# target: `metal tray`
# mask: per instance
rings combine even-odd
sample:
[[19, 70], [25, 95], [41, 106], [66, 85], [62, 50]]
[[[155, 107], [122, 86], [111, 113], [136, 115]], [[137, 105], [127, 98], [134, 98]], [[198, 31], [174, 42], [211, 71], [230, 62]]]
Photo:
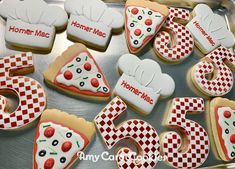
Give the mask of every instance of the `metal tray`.
[[[47, 69], [49, 63], [50, 63], [73, 43], [67, 39], [65, 31], [64, 33], [57, 34], [52, 52], [46, 55], [40, 54], [34, 54], [35, 70], [34, 74], [27, 75], [39, 81], [45, 88], [48, 100], [47, 105], [48, 108], [56, 108], [83, 117], [92, 122], [94, 118], [108, 102], [104, 103], [87, 102], [82, 100], [75, 99], [57, 92], [47, 87], [43, 80], [42, 72]], [[172, 97], [158, 102], [152, 114], [146, 117], [142, 117], [130, 109], [126, 110], [126, 114], [117, 122], [135, 118], [145, 120], [153, 126], [159, 134], [160, 134], [168, 129], [161, 125], [163, 116], [164, 115], [167, 103], [172, 98], [177, 97], [198, 96], [192, 92], [188, 86], [185, 78], [188, 70], [199, 61], [199, 57], [195, 51], [187, 60], [182, 63], [177, 65], [171, 65], [163, 63], [158, 59], [153, 50], [151, 44], [145, 48], [139, 56], [142, 59], [148, 58], [156, 61], [161, 64], [163, 71], [169, 74], [174, 78], [176, 85], [176, 89]], [[33, 143], [36, 123], [23, 131], [0, 131], [0, 169], [28, 169], [32, 168]], [[102, 69], [112, 89], [113, 89], [117, 81], [120, 76], [116, 69], [116, 63], [121, 55], [128, 53], [128, 49], [126, 43], [124, 31], [121, 34], [115, 35], [112, 38], [108, 49], [104, 52], [98, 52], [93, 50], [89, 50], [96, 60]], [[72, 168], [92, 169], [97, 168], [101, 168], [108, 169], [117, 168], [115, 161], [104, 161], [100, 160], [95, 163], [91, 161], [78, 161]], [[105, 151], [107, 151], [111, 154], [115, 155], [117, 148], [121, 146], [123, 143], [108, 151], [104, 144], [99, 134], [97, 134], [86, 153], [98, 155]], [[1, 18], [0, 21], [0, 57], [2, 57], [20, 52], [12, 50], [6, 48], [4, 39], [5, 23]], [[226, 163], [216, 160], [212, 150], [207, 160], [201, 167], [205, 167], [217, 165], [222, 165], [216, 168], [223, 168]], [[205, 112], [201, 114], [188, 116], [188, 118], [197, 122], [207, 129]], [[109, 6], [123, 12], [123, 4], [119, 3], [109, 3]], [[227, 11], [223, 8], [216, 11], [227, 20], [228, 16]], [[155, 168], [162, 168], [160, 169], [170, 168], [163, 162], [159, 162]], [[234, 90], [225, 96], [226, 97], [235, 100], [235, 94]], [[63, 2], [48, 0], [49, 3], [63, 6]], [[235, 159], [228, 165], [228, 168], [235, 167]]]

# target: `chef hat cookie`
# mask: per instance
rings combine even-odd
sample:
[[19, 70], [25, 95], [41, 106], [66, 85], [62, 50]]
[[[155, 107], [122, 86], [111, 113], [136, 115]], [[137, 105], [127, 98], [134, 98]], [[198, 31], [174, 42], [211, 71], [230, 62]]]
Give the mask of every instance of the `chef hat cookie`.
[[55, 36], [57, 30], [62, 29], [66, 26], [68, 18], [67, 14], [62, 8], [55, 6], [50, 6], [42, 0], [3, 0], [0, 4], [0, 14], [6, 21], [5, 39], [8, 44], [12, 46], [20, 47], [42, 51], [50, 51], [53, 45], [54, 40]]
[[227, 25], [225, 21], [222, 17], [217, 14], [214, 14], [210, 7], [204, 4], [199, 4], [194, 8], [193, 15], [195, 16], [187, 25], [187, 27], [193, 35], [196, 41], [196, 44], [201, 51], [205, 54], [209, 53], [221, 45], [228, 48], [233, 46], [235, 43], [235, 38], [233, 34], [233, 33], [228, 30]]
[[122, 29], [124, 25], [124, 19], [122, 15], [117, 11], [107, 7], [105, 3], [100, 0], [67, 0], [65, 3], [65, 9], [70, 15], [69, 21], [67, 29], [68, 38], [75, 41], [79, 41], [85, 43], [86, 45], [97, 49], [104, 50], [106, 49], [109, 43], [112, 32], [112, 30], [118, 31]]
[[141, 60], [134, 55], [130, 54], [126, 54], [121, 57], [118, 62], [118, 66], [119, 70], [122, 74], [116, 85], [114, 90], [114, 94], [119, 96], [128, 103], [135, 109], [143, 115], [147, 115], [150, 114], [154, 107], [160, 97], [165, 98], [171, 96], [175, 89], [175, 83], [173, 79], [167, 74], [162, 73], [161, 68], [158, 63], [154, 61], [149, 59]]

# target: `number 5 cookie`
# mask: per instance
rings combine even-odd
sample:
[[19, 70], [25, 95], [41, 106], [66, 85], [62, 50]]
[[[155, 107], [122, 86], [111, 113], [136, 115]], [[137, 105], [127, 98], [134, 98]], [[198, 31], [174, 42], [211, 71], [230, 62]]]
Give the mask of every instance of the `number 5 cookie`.
[[34, 159], [33, 157], [34, 164], [34, 169], [57, 169], [61, 168], [66, 169], [73, 165], [79, 155], [79, 153], [85, 150], [93, 137], [95, 133], [95, 129], [94, 124], [83, 119], [55, 109], [49, 109], [44, 111], [42, 115], [36, 131], [34, 143]]
[[222, 160], [226, 161], [230, 161], [234, 159], [235, 157], [235, 101], [231, 101], [227, 99], [223, 98], [214, 98], [210, 103], [209, 110], [210, 118], [210, 122], [212, 130], [212, 134], [215, 142], [216, 150], [217, 148], [217, 153]]
[[66, 26], [68, 17], [66, 13], [63, 9], [56, 6], [50, 6], [42, 0], [4, 0], [0, 5], [0, 14], [6, 21], [5, 39], [7, 43], [13, 46], [30, 49], [46, 51], [50, 51], [52, 47], [55, 36], [57, 30], [62, 29]]
[[131, 53], [137, 53], [152, 39], [166, 19], [169, 14], [169, 11], [167, 7], [163, 5], [161, 5], [155, 2], [153, 2], [146, 0], [129, 0], [126, 2], [125, 9], [125, 24], [126, 38], [129, 49]]
[[106, 100], [110, 97], [111, 93], [108, 83], [98, 65], [92, 56], [88, 51], [84, 45], [78, 43], [71, 46], [60, 56], [52, 63], [50, 64], [48, 69], [44, 72], [44, 76], [46, 83], [50, 86], [62, 91], [73, 96], [80, 97], [87, 99], [100, 100]]
[[121, 57], [118, 62], [118, 66], [119, 70], [122, 75], [118, 81], [114, 89], [113, 93], [119, 96], [128, 103], [135, 109], [142, 114], [145, 115], [149, 115], [160, 97], [169, 97], [174, 91], [175, 87], [175, 83], [173, 79], [167, 74], [162, 73], [161, 69], [158, 63], [154, 61], [149, 59], [141, 60], [134, 55], [130, 54], [126, 54]]
[[32, 53], [28, 52], [29, 53], [23, 53], [2, 58], [0, 58], [0, 87], [1, 93], [6, 94], [13, 93], [18, 97], [19, 101], [18, 107], [12, 112], [8, 112], [12, 106], [7, 98], [1, 95], [0, 96], [0, 129], [7, 130], [12, 130], [22, 128], [28, 125], [39, 117], [46, 106], [46, 95], [44, 89], [40, 83], [33, 79], [28, 77], [22, 76], [22, 75], [30, 73], [34, 71], [33, 58]]

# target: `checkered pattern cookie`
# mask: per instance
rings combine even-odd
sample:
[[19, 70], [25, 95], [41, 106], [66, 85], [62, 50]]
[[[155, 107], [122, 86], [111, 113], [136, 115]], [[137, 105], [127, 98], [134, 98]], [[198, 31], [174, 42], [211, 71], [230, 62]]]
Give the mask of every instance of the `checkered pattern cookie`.
[[[233, 76], [232, 72], [228, 66], [223, 62], [226, 61], [233, 67], [235, 66], [235, 54], [233, 54], [227, 49], [223, 47], [219, 47], [211, 53], [206, 56], [204, 60], [195, 65], [192, 70], [192, 80], [195, 85], [204, 93], [209, 96], [222, 96], [228, 93], [232, 89], [233, 85]], [[206, 76], [206, 75], [212, 73], [214, 73], [214, 77], [212, 80], [208, 80]]]
[[28, 77], [20, 76], [10, 76], [20, 72], [21, 74], [30, 69], [33, 69], [33, 62], [32, 53], [23, 53], [15, 55], [7, 57], [0, 58], [0, 87], [3, 91], [8, 90], [15, 92], [19, 99], [19, 105], [15, 111], [9, 114], [4, 112], [4, 104], [6, 107], [6, 98], [2, 96], [0, 98], [0, 102], [3, 103], [2, 108], [0, 111], [0, 129], [16, 129], [24, 126], [35, 120], [39, 116], [40, 116], [46, 105], [46, 98], [44, 90], [42, 86], [36, 81]]
[[[183, 22], [188, 22], [190, 19], [190, 13], [188, 10], [177, 8], [171, 8], [169, 9], [170, 13], [168, 17], [168, 18], [163, 26], [164, 29], [156, 36], [154, 43], [154, 49], [157, 54], [163, 59], [170, 62], [178, 62], [182, 61], [188, 57], [193, 51], [194, 43], [193, 37], [189, 31], [186, 27], [178, 23], [174, 22], [174, 19], [179, 19], [185, 21]], [[171, 32], [172, 36], [168, 33]], [[169, 47], [170, 43], [172, 47]], [[168, 30], [166, 31], [163, 30]]]
[[[207, 134], [203, 127], [197, 123], [191, 120], [186, 119], [187, 112], [199, 112], [204, 111], [204, 102], [202, 98], [175, 98], [172, 103], [171, 108], [169, 112], [168, 117], [166, 121], [166, 125], [171, 126], [177, 126], [188, 140], [188, 143], [183, 143], [183, 139], [175, 132], [168, 132], [162, 135], [161, 140], [162, 150], [167, 158], [167, 161], [172, 167], [180, 169], [192, 168], [196, 168], [203, 164], [207, 158], [209, 153], [209, 139]], [[179, 148], [183, 147], [188, 147], [183, 150]]]
[[110, 149], [117, 143], [121, 140], [130, 138], [138, 144], [136, 145], [140, 148], [142, 157], [145, 158], [140, 161], [135, 159], [133, 156], [133, 153], [129, 148], [125, 147], [119, 150], [117, 154], [118, 158], [117, 162], [120, 169], [137, 169], [142, 168], [147, 169], [151, 169], [155, 166], [157, 162], [156, 160], [159, 155], [160, 148], [158, 135], [153, 127], [149, 124], [144, 121], [135, 119], [124, 122], [119, 127], [115, 127], [114, 120], [118, 118], [125, 110], [127, 107], [125, 103], [118, 97], [116, 97], [109, 103], [95, 119], [95, 122], [98, 129], [103, 138], [104, 141], [108, 148]]

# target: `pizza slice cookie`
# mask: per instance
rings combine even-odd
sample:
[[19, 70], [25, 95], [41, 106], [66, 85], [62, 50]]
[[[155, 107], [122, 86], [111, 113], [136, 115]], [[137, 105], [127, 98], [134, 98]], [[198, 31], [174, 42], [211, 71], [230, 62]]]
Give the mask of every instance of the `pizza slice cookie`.
[[40, 121], [37, 128], [34, 143], [34, 169], [56, 169], [60, 168], [67, 169], [75, 162], [79, 155], [79, 152], [83, 151], [88, 145], [93, 137], [95, 133], [95, 128], [93, 123], [85, 121], [84, 119], [76, 117], [76, 116], [68, 114], [59, 110], [54, 109], [48, 110], [45, 110], [41, 117]]
[[143, 0], [135, 1], [137, 0], [129, 0], [126, 2], [125, 9], [125, 21], [126, 37], [128, 46], [131, 53], [137, 53], [152, 39], [166, 19], [169, 14], [169, 11], [167, 7], [154, 2]]
[[107, 81], [98, 65], [92, 56], [88, 51], [84, 45], [78, 43], [71, 46], [49, 66], [48, 70], [44, 71], [44, 76], [45, 80], [49, 85], [73, 96], [78, 96], [86, 99], [101, 100], [106, 100], [111, 96], [110, 88]]
[[210, 119], [213, 137], [214, 139], [218, 155], [222, 160], [226, 161], [230, 161], [234, 159], [235, 157], [235, 101], [231, 101], [227, 99], [223, 98], [214, 98], [210, 103]]

